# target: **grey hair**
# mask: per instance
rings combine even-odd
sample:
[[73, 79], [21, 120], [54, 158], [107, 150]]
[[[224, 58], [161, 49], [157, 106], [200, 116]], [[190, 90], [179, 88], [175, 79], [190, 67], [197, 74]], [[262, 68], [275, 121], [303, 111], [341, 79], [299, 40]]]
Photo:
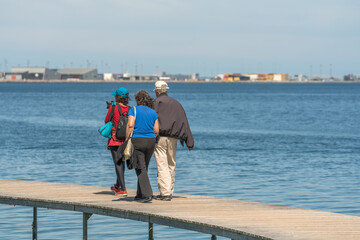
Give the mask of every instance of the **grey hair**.
[[162, 88], [158, 88], [155, 90], [161, 93], [166, 92], [168, 92], [168, 88], [169, 89], [165, 84], [160, 87]]

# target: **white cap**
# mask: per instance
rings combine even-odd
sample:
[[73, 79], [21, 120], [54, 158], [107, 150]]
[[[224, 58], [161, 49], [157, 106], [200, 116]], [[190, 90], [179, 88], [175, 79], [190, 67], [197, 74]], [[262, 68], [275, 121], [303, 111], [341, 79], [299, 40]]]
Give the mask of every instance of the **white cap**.
[[167, 90], [169, 89], [168, 84], [164, 81], [160, 80], [155, 82], [155, 87], [154, 91], [157, 90]]

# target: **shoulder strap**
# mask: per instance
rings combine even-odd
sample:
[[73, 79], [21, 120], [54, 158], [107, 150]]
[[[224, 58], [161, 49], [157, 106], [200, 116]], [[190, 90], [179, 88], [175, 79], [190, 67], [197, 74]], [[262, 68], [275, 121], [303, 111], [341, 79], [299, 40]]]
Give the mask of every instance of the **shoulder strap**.
[[115, 105], [110, 106], [112, 107], [109, 117], [109, 121], [113, 123], [114, 125], [114, 115]]
[[[135, 126], [135, 122], [134, 121], [134, 126], [133, 130], [130, 135], [130, 139], [132, 137], [134, 130]], [[135, 117], [134, 115], [136, 121], [136, 108], [134, 105], [134, 113]]]
[[117, 105], [120, 116], [123, 116], [128, 115], [129, 112], [131, 108], [132, 107], [128, 106], [128, 109], [125, 115], [124, 114], [122, 111], [121, 106], [118, 102]]
[[124, 115], [122, 111], [121, 107], [119, 103], [117, 103], [117, 106], [120, 116], [123, 116]]

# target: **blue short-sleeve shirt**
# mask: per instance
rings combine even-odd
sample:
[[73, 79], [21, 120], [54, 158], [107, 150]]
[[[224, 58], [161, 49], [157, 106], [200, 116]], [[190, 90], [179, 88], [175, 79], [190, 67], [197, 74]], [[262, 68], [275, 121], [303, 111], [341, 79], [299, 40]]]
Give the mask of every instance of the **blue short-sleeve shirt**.
[[[132, 138], [140, 137], [147, 138], [155, 138], [154, 128], [154, 124], [158, 117], [157, 113], [152, 109], [146, 106], [136, 106], [136, 116], [134, 130]], [[134, 107], [132, 107], [129, 112], [129, 115], [134, 116], [135, 116], [134, 111]]]

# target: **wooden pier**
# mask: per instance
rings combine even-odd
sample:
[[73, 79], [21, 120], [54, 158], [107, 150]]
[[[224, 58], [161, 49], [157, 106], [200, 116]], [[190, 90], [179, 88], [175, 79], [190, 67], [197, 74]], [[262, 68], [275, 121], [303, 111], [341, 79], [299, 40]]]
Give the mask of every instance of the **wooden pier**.
[[158, 224], [210, 234], [209, 239], [216, 239], [216, 235], [232, 239], [251, 240], [257, 239], [298, 240], [324, 239], [329, 240], [360, 240], [360, 217], [351, 216], [326, 212], [275, 205], [231, 199], [209, 197], [192, 195], [176, 194], [172, 201], [153, 200], [152, 203], [141, 203], [134, 201], [135, 190], [128, 189], [129, 196], [125, 198], [120, 198], [112, 194], [108, 187], [90, 186], [30, 181], [8, 180], [0, 180], [0, 204], [30, 206], [34, 208], [33, 229], [33, 239], [37, 239], [37, 217], [37, 208], [57, 209], [81, 212], [83, 213], [83, 238], [87, 240], [87, 220], [94, 214], [110, 216], [141, 221], [149, 223], [149, 239], [153, 238], [152, 224]]

